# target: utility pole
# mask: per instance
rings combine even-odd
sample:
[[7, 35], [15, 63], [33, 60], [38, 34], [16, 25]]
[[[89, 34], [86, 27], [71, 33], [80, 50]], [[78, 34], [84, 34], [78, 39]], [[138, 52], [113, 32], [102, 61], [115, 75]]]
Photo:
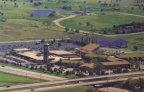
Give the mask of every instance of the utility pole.
[[[108, 83], [108, 76], [107, 78], [107, 85]], [[107, 87], [107, 92], [108, 92], [108, 85]]]

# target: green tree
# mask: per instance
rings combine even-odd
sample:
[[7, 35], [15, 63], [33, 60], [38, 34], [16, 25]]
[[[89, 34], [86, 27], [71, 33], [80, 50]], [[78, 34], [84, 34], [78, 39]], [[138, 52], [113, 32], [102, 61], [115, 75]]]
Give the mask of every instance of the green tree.
[[135, 85], [132, 81], [132, 79], [128, 79], [128, 81], [127, 79], [124, 85], [124, 89], [125, 88], [129, 90], [133, 90], [135, 87]]
[[88, 89], [84, 92], [95, 92], [92, 88], [90, 89]]
[[134, 50], [138, 50], [138, 46], [133, 46]]
[[120, 67], [117, 68], [117, 73], [122, 73], [122, 68]]
[[68, 32], [69, 30], [69, 28], [67, 27], [65, 27], [65, 31]]
[[144, 89], [144, 79], [140, 78], [138, 80], [138, 84], [141, 90]]

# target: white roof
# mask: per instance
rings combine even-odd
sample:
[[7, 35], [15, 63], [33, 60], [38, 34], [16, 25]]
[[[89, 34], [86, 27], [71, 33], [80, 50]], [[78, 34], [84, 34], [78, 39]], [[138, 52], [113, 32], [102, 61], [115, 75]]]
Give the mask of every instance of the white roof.
[[70, 55], [74, 53], [72, 53], [64, 50], [53, 50], [49, 51], [51, 54], [55, 54], [59, 55], [68, 54]]

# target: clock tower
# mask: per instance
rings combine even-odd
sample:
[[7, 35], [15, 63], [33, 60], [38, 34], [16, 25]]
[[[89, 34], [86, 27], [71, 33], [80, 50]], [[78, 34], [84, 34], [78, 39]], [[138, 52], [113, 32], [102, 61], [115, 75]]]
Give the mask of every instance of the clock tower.
[[43, 48], [44, 52], [43, 50], [43, 61], [46, 65], [49, 61], [48, 57], [49, 55], [49, 44], [45, 44]]

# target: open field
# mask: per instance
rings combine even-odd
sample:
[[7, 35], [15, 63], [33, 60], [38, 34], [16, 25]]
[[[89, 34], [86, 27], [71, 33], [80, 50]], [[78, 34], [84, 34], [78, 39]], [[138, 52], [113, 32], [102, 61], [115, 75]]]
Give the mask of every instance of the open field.
[[[81, 86], [79, 87], [75, 87], [62, 89], [54, 90], [42, 91], [43, 92], [86, 92], [88, 88], [89, 89], [92, 89], [92, 87], [85, 86]], [[98, 92], [104, 92], [102, 91], [95, 91]]]
[[18, 0], [15, 2], [18, 6], [19, 7], [14, 7], [14, 2], [12, 1], [0, 1], [0, 6], [1, 11], [0, 12], [3, 14], [0, 14], [0, 19], [4, 18], [7, 20], [4, 22], [0, 21], [0, 41], [6, 41], [23, 40], [33, 40], [40, 39], [59, 38], [63, 38], [68, 37], [68, 34], [60, 31], [64, 30], [60, 28], [58, 28], [52, 25], [52, 21], [56, 19], [61, 17], [61, 15], [57, 15], [57, 14], [54, 16], [48, 17], [33, 15], [31, 17], [31, 11], [34, 10], [44, 9], [44, 6], [47, 5], [51, 6], [51, 8], [57, 6], [56, 2], [44, 3], [42, 6], [38, 7], [33, 6], [33, 3], [28, 2], [24, 2], [24, 0]]
[[[137, 6], [134, 6], [135, 2], [132, 0], [122, 0], [119, 2], [115, 1], [117, 0], [110, 1], [112, 0], [107, 0], [106, 3], [110, 5], [111, 6], [101, 6], [101, 3], [105, 3], [105, 0], [100, 0], [101, 2], [100, 4], [98, 0], [88, 0], [84, 2], [84, 0], [68, 0], [68, 2], [64, 2], [62, 1], [60, 2], [52, 0], [48, 1], [44, 0], [45, 1], [41, 0], [39, 1], [43, 3], [40, 5], [34, 5], [34, 2], [28, 2], [25, 0], [16, 0], [16, 2], [11, 1], [7, 0], [9, 1], [0, 1], [0, 9], [2, 14], [0, 14], [0, 18], [4, 18], [7, 20], [4, 22], [0, 22], [0, 41], [24, 40], [28, 40], [41, 39], [46, 38], [44, 39], [63, 37], [68, 37], [68, 33], [59, 32], [65, 29], [57, 28], [58, 27], [51, 25], [52, 21], [61, 17], [67, 16], [72, 14], [74, 11], [87, 9], [85, 10], [99, 14], [99, 13], [104, 13], [100, 11], [102, 9], [121, 8], [121, 12], [130, 12], [136, 14], [144, 15], [143, 8], [142, 6], [140, 11]], [[139, 18], [139, 19], [122, 15], [115, 14], [116, 11], [113, 12], [109, 15], [99, 16], [79, 16], [74, 19], [73, 27], [77, 28], [82, 28], [85, 30], [90, 30], [90, 27], [88, 27], [84, 26], [84, 23], [81, 27], [77, 24], [82, 18], [86, 19], [81, 22], [86, 22], [88, 20], [93, 20], [99, 21], [96, 23], [92, 21], [93, 27], [94, 27], [98, 30], [102, 28], [108, 28], [117, 23], [125, 23], [129, 22], [138, 21], [140, 20], [141, 23], [142, 19]], [[55, 16], [47, 17], [34, 15], [32, 14], [32, 10], [55, 10], [56, 14]], [[63, 10], [62, 7], [64, 6], [67, 5], [72, 6], [72, 10]], [[69, 23], [65, 25], [71, 27], [70, 19], [69, 22], [66, 21], [64, 24]], [[136, 4], [143, 4], [143, 2], [139, 3], [140, 2], [136, 2]], [[120, 4], [117, 6], [112, 6], [114, 4]], [[118, 17], [122, 17], [125, 21], [121, 20], [122, 19]], [[134, 10], [131, 10], [132, 7], [134, 7]], [[113, 22], [112, 21], [112, 17], [113, 19], [114, 17]], [[116, 21], [119, 19], [121, 21]], [[130, 21], [130, 19], [134, 19], [132, 20]]]
[[138, 34], [126, 36], [120, 36], [117, 38], [122, 38], [126, 40], [130, 43], [129, 46], [128, 50], [129, 49], [133, 49], [133, 46], [138, 46], [139, 50], [142, 50], [140, 51], [144, 50], [144, 41], [143, 43], [144, 37], [144, 33], [140, 33], [142, 34]]
[[3, 72], [0, 72], [0, 86], [12, 85], [21, 84], [29, 83], [40, 82], [38, 79], [36, 79], [28, 77], [21, 76], [7, 73]]
[[40, 73], [42, 74], [46, 74], [50, 75], [57, 76], [64, 78], [72, 78], [70, 79], [75, 78], [77, 78], [77, 76], [73, 74], [67, 75], [66, 75], [63, 73], [57, 74], [56, 72], [52, 73], [51, 73], [48, 71], [43, 71], [36, 69], [38, 70], [28, 68], [21, 66], [15, 66], [11, 64], [7, 63], [9, 64], [0, 62], [0, 65], [5, 66], [13, 67], [16, 68], [30, 71]]
[[[82, 16], [80, 15], [74, 18], [61, 21], [60, 23], [64, 26], [68, 27], [72, 27], [72, 26], [77, 29], [83, 29], [81, 30], [92, 31], [90, 30], [94, 28], [96, 29], [95, 32], [97, 31], [100, 32], [100, 30], [105, 29], [105, 28], [108, 29], [112, 27], [114, 26], [112, 25], [127, 24], [125, 23], [138, 22], [144, 22], [144, 18], [142, 18], [134, 16], [124, 15], [119, 13], [115, 13], [109, 12], [111, 13], [106, 13], [105, 15], [101, 15], [89, 16], [88, 15]], [[90, 24], [88, 27], [87, 22], [91, 23]]]

